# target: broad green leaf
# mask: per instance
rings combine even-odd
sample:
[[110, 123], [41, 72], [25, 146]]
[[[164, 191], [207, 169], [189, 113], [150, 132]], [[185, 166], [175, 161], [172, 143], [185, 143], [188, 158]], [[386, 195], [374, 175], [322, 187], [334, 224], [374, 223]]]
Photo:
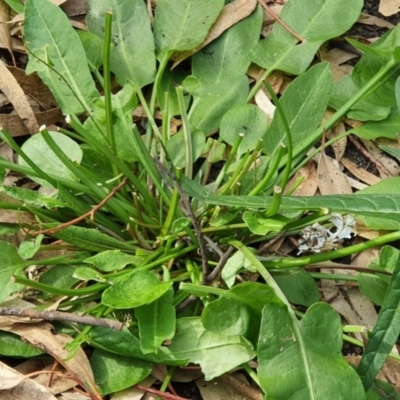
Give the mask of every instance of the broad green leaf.
[[[29, 50], [30, 60], [27, 67], [27, 73], [37, 72], [53, 93], [64, 114], [78, 114], [84, 111], [90, 112], [93, 99], [99, 96], [86, 61], [86, 55], [78, 35], [73, 29], [67, 16], [59, 7], [47, 0], [27, 0], [25, 6], [25, 13], [24, 32], [26, 44]], [[46, 65], [30, 54], [31, 52], [51, 66]]]
[[[309, 210], [317, 210], [325, 208], [332, 212], [360, 215], [374, 217], [381, 217], [386, 215], [400, 220], [400, 195], [369, 194], [361, 195], [338, 195], [314, 197], [283, 197], [280, 210], [285, 212], [289, 212]], [[195, 182], [188, 179], [184, 179], [182, 185], [183, 190], [190, 196], [206, 203], [230, 207], [241, 207], [249, 209], [266, 209], [272, 204], [272, 197], [256, 196], [222, 196], [216, 195]]]
[[43, 351], [36, 347], [26, 342], [21, 340], [20, 337], [10, 332], [0, 331], [0, 353], [2, 356], [30, 358], [35, 357], [44, 353]]
[[270, 232], [279, 232], [283, 230], [288, 221], [288, 220], [281, 216], [277, 216], [273, 218], [268, 218], [262, 217], [257, 213], [251, 212], [246, 210], [243, 214], [243, 220], [247, 225], [250, 231], [255, 234], [260, 235], [265, 235]]
[[221, 375], [242, 364], [251, 360], [255, 354], [249, 342], [240, 336], [227, 336], [208, 331], [203, 326], [200, 318], [194, 317], [189, 318], [182, 318], [177, 320], [177, 334], [173, 339], [171, 345], [163, 348], [163, 353], [172, 355], [180, 359], [188, 359], [191, 363], [200, 364], [206, 380], [210, 380]]
[[98, 69], [103, 63], [103, 57], [104, 48], [102, 40], [97, 36], [89, 31], [77, 30], [78, 35], [82, 43], [83, 48], [84, 48], [88, 63], [92, 71]]
[[318, 286], [315, 281], [308, 272], [304, 270], [300, 270], [292, 273], [274, 274], [273, 277], [276, 282], [290, 303], [309, 307], [320, 300], [320, 294]]
[[146, 361], [118, 355], [102, 350], [96, 349], [93, 353], [90, 359], [90, 363], [93, 373], [95, 382], [99, 389], [101, 394], [113, 393], [130, 387], [140, 382], [150, 374], [152, 369], [152, 364]]
[[102, 303], [107, 306], [119, 309], [133, 308], [152, 303], [168, 291], [172, 284], [172, 282], [160, 282], [154, 273], [144, 270], [137, 270], [123, 280], [119, 281], [104, 291], [102, 297]]
[[246, 258], [242, 252], [238, 251], [228, 259], [223, 268], [221, 274], [222, 279], [223, 279], [228, 287], [231, 288], [234, 284], [236, 280], [236, 276], [241, 269], [243, 268], [251, 270], [252, 268], [251, 262]]
[[[184, 132], [180, 131], [174, 135], [167, 141], [165, 145], [168, 153], [173, 164], [177, 168], [184, 168], [185, 166], [186, 148], [184, 140]], [[198, 130], [195, 130], [191, 132], [193, 156], [193, 162], [195, 162], [203, 153], [205, 145], [205, 136], [203, 132]]]
[[370, 335], [357, 371], [362, 380], [364, 387], [366, 391], [370, 388], [373, 383], [376, 376], [383, 366], [388, 355], [398, 339], [400, 331], [400, 253], [398, 253], [397, 258], [393, 263], [394, 270], [389, 287], [387, 291], [386, 297], [383, 303], [376, 323]]
[[55, 265], [51, 268], [40, 275], [39, 282], [48, 285], [52, 286], [55, 288], [69, 288], [78, 282], [78, 279], [74, 278], [73, 274], [77, 267], [76, 265], [61, 264], [59, 265]]
[[154, 22], [154, 30], [155, 40], [158, 57], [160, 59], [164, 58], [166, 53], [168, 57], [175, 51], [181, 51], [190, 50], [201, 44], [207, 36], [209, 30], [219, 15], [224, 5], [224, 0], [160, 0], [157, 4]]
[[[395, 195], [396, 196], [400, 196], [400, 177], [392, 177], [383, 180], [378, 183], [356, 192], [357, 196], [379, 195], [379, 194], [383, 193], [391, 198]], [[376, 217], [361, 215], [358, 216], [365, 224], [367, 226], [374, 229], [391, 230], [400, 230], [400, 219], [397, 215], [383, 213]]]
[[117, 271], [123, 269], [126, 265], [131, 264], [136, 265], [140, 263], [143, 259], [143, 258], [124, 253], [119, 250], [107, 250], [97, 254], [84, 260], [84, 263], [92, 264], [98, 269], [102, 271], [107, 272]]
[[[78, 179], [57, 156], [50, 148], [43, 138], [41, 134], [37, 134], [30, 137], [21, 147], [24, 152], [36, 165], [40, 169], [47, 174], [51, 174], [61, 178], [73, 181], [77, 181]], [[70, 159], [78, 164], [81, 162], [83, 153], [78, 144], [73, 140], [64, 134], [57, 132], [49, 132], [51, 137], [65, 154]], [[46, 187], [52, 187], [47, 181], [35, 177], [31, 177], [32, 180]], [[18, 161], [19, 165], [27, 167], [28, 165], [22, 157], [19, 157]]]
[[397, 140], [398, 135], [399, 131], [398, 129], [400, 122], [400, 111], [396, 108], [392, 108], [391, 112], [387, 118], [379, 121], [373, 121], [369, 120], [364, 124], [351, 130], [350, 132], [364, 139], [371, 140], [381, 137]]
[[206, 135], [218, 129], [222, 118], [225, 113], [234, 107], [245, 102], [249, 90], [248, 79], [245, 75], [241, 75], [232, 80], [223, 80], [216, 84], [202, 84], [196, 92], [195, 90], [193, 104], [189, 112], [189, 121], [192, 129], [197, 129], [203, 131]]
[[174, 293], [172, 289], [170, 289], [156, 300], [150, 304], [141, 306], [136, 308], [135, 313], [138, 323], [140, 338], [140, 345], [144, 354], [149, 353], [157, 353], [163, 342], [168, 339], [172, 339], [175, 334], [176, 317], [175, 316], [175, 308], [173, 305], [173, 299]]
[[5, 4], [6, 3], [18, 14], [22, 14], [24, 11], [24, 4], [20, 1], [22, 0], [5, 0]]
[[267, 397], [276, 400], [298, 399], [329, 400], [365, 400], [365, 395], [361, 382], [354, 369], [346, 362], [341, 354], [342, 344], [342, 329], [340, 317], [328, 304], [318, 303], [308, 309], [302, 320], [298, 322], [293, 321], [286, 310], [274, 304], [265, 305], [262, 315], [261, 328], [257, 352], [259, 364], [258, 373], [260, 384]]
[[313, 1], [303, 0], [291, 0], [283, 7], [280, 17], [286, 24], [305, 40], [301, 43], [286, 29], [279, 24], [275, 24], [271, 33], [267, 38], [260, 41], [252, 51], [250, 57], [253, 62], [268, 70], [281, 70], [291, 74], [300, 75], [306, 70], [312, 61], [316, 52], [323, 42], [339, 36], [348, 30], [358, 19], [364, 2], [360, 0], [349, 1], [345, 0], [317, 0]]
[[267, 116], [258, 106], [250, 104], [243, 104], [233, 108], [227, 112], [226, 112], [221, 121], [220, 128], [220, 137], [227, 143], [233, 146], [240, 134], [243, 134], [244, 136], [239, 146], [237, 153], [239, 157], [248, 151], [254, 150], [258, 142], [264, 135], [267, 129], [268, 124], [268, 120]]
[[8, 243], [0, 240], [0, 266], [1, 264], [0, 273], [0, 303], [7, 299], [9, 295], [21, 289], [23, 286], [15, 283], [11, 280], [12, 275], [19, 273], [24, 268], [23, 264], [24, 260], [19, 256], [15, 247]]
[[87, 22], [89, 30], [97, 35], [99, 38], [104, 39], [105, 12], [112, 11], [112, 26], [111, 41], [113, 45], [110, 55], [110, 67], [120, 85], [124, 86], [127, 80], [131, 80], [135, 85], [140, 88], [154, 81], [156, 67], [154, 38], [152, 33], [149, 14], [145, 3], [141, 0], [90, 0], [88, 4]]
[[375, 380], [373, 385], [367, 393], [366, 400], [388, 400], [386, 399], [395, 400], [400, 400], [400, 396], [398, 392], [396, 387], [392, 386], [390, 383], [383, 381], [379, 380]]
[[120, 241], [97, 230], [75, 226], [70, 226], [54, 234], [54, 236], [66, 242], [74, 245], [82, 249], [87, 250], [100, 252], [106, 250], [111, 250], [118, 249], [123, 251], [132, 252], [136, 250], [135, 246], [126, 242]]
[[107, 279], [101, 274], [97, 271], [92, 268], [88, 267], [77, 267], [73, 274], [73, 278], [76, 278], [82, 281], [90, 281], [92, 280], [97, 282], [106, 283]]
[[167, 365], [186, 365], [189, 361], [186, 359], [180, 359], [172, 354], [171, 353], [167, 354], [161, 350], [158, 354], [144, 354], [141, 349], [139, 339], [131, 333], [125, 326], [121, 331], [117, 331], [107, 328], [93, 327], [88, 336], [88, 340], [91, 345], [97, 348], [128, 357], [137, 358]]
[[381, 149], [393, 157], [398, 159], [399, 161], [400, 159], [400, 150], [397, 146], [383, 145], [379, 145], [380, 150]]
[[45, 207], [49, 209], [57, 207], [64, 208], [66, 204], [56, 198], [58, 197], [50, 197], [50, 195], [44, 195], [38, 192], [33, 190], [16, 187], [11, 187], [3, 186], [2, 189], [5, 193], [14, 199], [18, 200], [25, 204], [28, 204], [32, 206]]
[[18, 249], [18, 253], [23, 259], [27, 259], [31, 258], [36, 254], [39, 249], [44, 236], [43, 234], [39, 234], [41, 235], [37, 235], [34, 241], [23, 241], [20, 245]]
[[192, 56], [192, 74], [202, 83], [215, 84], [231, 78], [244, 75], [250, 65], [250, 61], [247, 55], [249, 50], [258, 42], [262, 26], [263, 14], [261, 7], [257, 7], [255, 11], [248, 17], [239, 22], [228, 29], [219, 37], [197, 53]]
[[98, 179], [106, 181], [114, 178], [112, 171], [112, 166], [110, 162], [102, 155], [87, 145], [80, 145], [83, 152], [83, 157], [81, 163], [82, 166], [90, 170], [94, 174], [100, 178]]
[[[305, 140], [319, 126], [327, 108], [333, 84], [331, 70], [328, 63], [320, 63], [310, 69], [305, 73], [293, 81], [287, 88], [280, 99], [280, 101], [291, 130], [293, 145], [295, 146]], [[263, 146], [267, 154], [273, 154], [278, 148], [282, 142], [285, 143], [285, 130], [280, 113], [275, 112], [273, 120], [263, 139]]]

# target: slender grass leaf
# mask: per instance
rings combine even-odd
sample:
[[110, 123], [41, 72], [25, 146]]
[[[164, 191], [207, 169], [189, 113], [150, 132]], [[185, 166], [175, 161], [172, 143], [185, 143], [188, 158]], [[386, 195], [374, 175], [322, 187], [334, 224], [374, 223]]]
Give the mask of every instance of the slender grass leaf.
[[[284, 212], [290, 212], [297, 211], [327, 209], [331, 212], [346, 213], [375, 217], [381, 217], [386, 215], [390, 218], [395, 218], [400, 220], [400, 195], [371, 194], [365, 195], [338, 195], [314, 197], [283, 197], [280, 210]], [[254, 196], [219, 196], [207, 190], [200, 185], [188, 179], [184, 179], [182, 185], [183, 190], [190, 196], [206, 203], [230, 207], [240, 207], [250, 209], [266, 209], [272, 204], [272, 197]]]
[[200, 318], [193, 317], [191, 318], [182, 318], [177, 320], [177, 334], [173, 339], [171, 345], [162, 349], [164, 353], [173, 355], [180, 359], [187, 359], [193, 363], [200, 364], [206, 380], [210, 380], [252, 359], [255, 355], [249, 342], [240, 336], [227, 336], [208, 331], [203, 326]]
[[0, 303], [7, 299], [9, 295], [21, 289], [24, 286], [14, 283], [11, 279], [12, 275], [16, 274], [22, 271], [23, 265], [24, 260], [19, 256], [15, 247], [8, 243], [0, 240], [0, 266], [1, 264], [0, 273]]
[[192, 57], [192, 74], [202, 83], [218, 83], [233, 77], [244, 75], [250, 65], [250, 61], [247, 55], [249, 50], [258, 42], [262, 26], [263, 14], [260, 7], [257, 7], [255, 11], [248, 17], [234, 25], [223, 33], [221, 36], [212, 42]]
[[154, 81], [156, 68], [155, 49], [154, 39], [151, 29], [150, 18], [145, 3], [141, 0], [90, 0], [88, 4], [87, 22], [89, 30], [97, 35], [99, 38], [104, 39], [105, 12], [112, 11], [112, 27], [111, 40], [113, 45], [110, 55], [110, 66], [111, 70], [115, 75], [117, 81], [121, 86], [125, 85], [126, 81], [130, 80], [138, 87], [142, 87]]
[[[78, 181], [78, 179], [57, 156], [50, 148], [40, 133], [30, 137], [21, 147], [24, 152], [41, 170], [47, 174], [52, 174], [57, 176], [57, 177], [73, 181]], [[66, 156], [79, 165], [82, 159], [83, 153], [78, 144], [69, 137], [58, 132], [49, 132], [50, 135], [60, 148], [62, 149]], [[42, 179], [34, 177], [29, 177], [34, 181], [40, 183], [42, 186], [51, 187], [50, 183]], [[19, 157], [18, 161], [19, 165], [27, 167], [28, 165], [22, 157]]]
[[102, 303], [107, 306], [119, 309], [133, 308], [152, 303], [168, 291], [172, 284], [172, 282], [160, 282], [154, 273], [144, 270], [137, 270], [128, 276], [128, 278], [119, 281], [104, 291], [102, 297]]
[[[84, 111], [90, 111], [93, 99], [99, 96], [86, 61], [86, 55], [78, 35], [73, 29], [67, 16], [59, 7], [47, 0], [27, 0], [25, 6], [25, 14], [24, 31], [26, 44], [29, 50], [40, 58], [51, 64], [52, 68], [44, 64], [31, 55], [27, 68], [27, 73], [37, 72], [45, 83], [49, 86], [64, 114], [78, 114]], [[60, 77], [66, 80], [67, 85]]]
[[[291, 130], [293, 145], [294, 146], [304, 141], [319, 126], [327, 108], [333, 85], [331, 69], [328, 63], [320, 63], [293, 81], [287, 88], [281, 98], [280, 101]], [[268, 154], [273, 154], [278, 148], [282, 142], [285, 143], [285, 130], [280, 113], [275, 113], [273, 120], [263, 139], [263, 147]]]
[[154, 22], [154, 33], [157, 52], [160, 59], [165, 57], [165, 53], [171, 53], [175, 51], [181, 51], [190, 50], [201, 44], [207, 36], [209, 30], [219, 15], [224, 5], [224, 0], [160, 0], [157, 5]]
[[136, 308], [135, 313], [138, 323], [140, 338], [140, 345], [144, 354], [149, 353], [157, 353], [163, 342], [168, 339], [172, 339], [175, 335], [176, 315], [175, 308], [173, 305], [173, 299], [174, 293], [172, 289], [169, 290], [150, 304], [141, 306]]
[[233, 146], [240, 134], [244, 135], [237, 151], [238, 158], [247, 151], [254, 150], [258, 142], [265, 134], [268, 124], [268, 119], [266, 114], [257, 106], [250, 104], [243, 104], [229, 110], [222, 118], [220, 126], [220, 137], [227, 143]]
[[398, 339], [400, 332], [400, 253], [398, 253], [397, 258], [394, 262], [394, 268], [390, 285], [387, 291], [386, 297], [383, 303], [376, 323], [370, 335], [357, 371], [362, 380], [365, 390], [369, 390], [373, 383], [376, 376], [383, 366], [387, 357]]
[[[300, 322], [293, 322], [286, 310], [274, 304], [267, 304], [263, 311], [257, 352], [259, 365], [258, 374], [261, 386], [267, 397], [276, 400], [299, 399], [328, 400], [365, 400], [365, 394], [360, 380], [355, 371], [344, 359], [341, 354], [342, 342], [342, 329], [340, 317], [328, 304], [318, 303], [310, 307]], [[293, 323], [299, 324], [294, 328]]]
[[268, 70], [281, 70], [291, 74], [300, 75], [306, 70], [312, 61], [316, 52], [324, 41], [339, 36], [345, 32], [357, 21], [364, 3], [362, 0], [349, 1], [345, 0], [318, 0], [314, 1], [302, 0], [291, 0], [283, 7], [280, 18], [305, 40], [298, 45], [299, 40], [279, 24], [275, 24], [270, 35], [257, 44], [250, 54], [251, 61]]
[[127, 242], [120, 241], [114, 238], [96, 230], [77, 226], [70, 226], [54, 234], [54, 236], [81, 249], [100, 252], [107, 250], [113, 250], [117, 249], [131, 253], [135, 253], [136, 249], [134, 245]]
[[118, 355], [102, 350], [96, 349], [93, 353], [90, 359], [90, 364], [92, 368], [94, 379], [96, 384], [103, 395], [116, 392], [132, 386], [141, 381], [151, 373], [152, 367], [152, 363], [143, 360], [135, 359]]
[[159, 354], [144, 354], [141, 349], [139, 339], [130, 332], [127, 328], [123, 328], [121, 331], [117, 331], [107, 328], [93, 327], [88, 336], [89, 343], [97, 348], [105, 350], [113, 353], [135, 358], [151, 361], [158, 363], [163, 363], [169, 365], [185, 365], [188, 363], [188, 359], [180, 359], [172, 354], [166, 354], [163, 351], [164, 347], [160, 350]]

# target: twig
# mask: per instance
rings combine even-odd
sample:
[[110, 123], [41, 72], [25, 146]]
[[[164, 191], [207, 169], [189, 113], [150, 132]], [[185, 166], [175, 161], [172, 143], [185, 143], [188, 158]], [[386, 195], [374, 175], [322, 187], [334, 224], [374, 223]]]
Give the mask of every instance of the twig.
[[389, 271], [377, 269], [373, 269], [368, 267], [364, 267], [356, 266], [349, 264], [350, 265], [345, 264], [323, 265], [325, 264], [316, 263], [316, 264], [305, 266], [304, 269], [335, 269], [352, 270], [362, 272], [362, 273], [379, 274], [385, 275], [392, 276], [392, 273]]
[[110, 192], [100, 203], [95, 206], [89, 211], [78, 217], [72, 220], [62, 224], [58, 225], [57, 227], [33, 232], [30, 233], [30, 235], [35, 236], [42, 234], [53, 234], [69, 226], [74, 225], [89, 217], [92, 222], [94, 217], [95, 212], [102, 208], [115, 194], [119, 190], [126, 184], [128, 178], [126, 176], [119, 185], [113, 188]]
[[227, 251], [221, 256], [219, 261], [217, 265], [209, 275], [207, 276], [207, 280], [208, 282], [212, 282], [220, 272], [226, 263], [235, 247], [232, 246], [230, 247], [229, 247]]
[[177, 314], [181, 312], [190, 305], [198, 299], [193, 295], [191, 295], [176, 307], [176, 312]]
[[270, 7], [263, 2], [263, 0], [258, 0], [259, 3], [281, 26], [293, 36], [297, 39], [302, 43], [306, 40], [299, 34], [295, 31], [282, 20]]
[[77, 314], [73, 313], [69, 313], [57, 311], [39, 311], [30, 309], [26, 309], [11, 307], [0, 307], [0, 315], [12, 316], [25, 317], [32, 319], [39, 319], [49, 321], [62, 321], [76, 323], [81, 323], [87, 325], [95, 326], [104, 327], [112, 329], [119, 331], [123, 328], [124, 324], [118, 321], [113, 320], [104, 318], [100, 318], [89, 316], [84, 316]]
[[164, 392], [148, 387], [147, 387], [140, 385], [136, 385], [133, 387], [141, 391], [149, 393], [154, 394], [166, 400], [189, 400], [191, 399], [184, 398], [179, 396]]
[[185, 213], [190, 219], [194, 228], [195, 234], [198, 240], [199, 244], [199, 249], [202, 260], [202, 283], [203, 285], [206, 281], [208, 273], [208, 262], [206, 252], [206, 247], [204, 238], [199, 224], [191, 206], [189, 198], [183, 191], [178, 180], [174, 174], [169, 170], [157, 159], [153, 157], [162, 178], [166, 185], [170, 186], [168, 180], [167, 176], [172, 180], [176, 188], [179, 193], [181, 199], [182, 207]]

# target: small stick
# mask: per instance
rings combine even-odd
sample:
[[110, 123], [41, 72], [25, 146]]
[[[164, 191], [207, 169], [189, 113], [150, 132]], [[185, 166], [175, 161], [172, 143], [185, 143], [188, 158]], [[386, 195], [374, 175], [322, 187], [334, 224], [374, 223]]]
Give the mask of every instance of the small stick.
[[54, 228], [47, 229], [33, 232], [30, 233], [30, 235], [35, 236], [42, 234], [53, 234], [69, 226], [74, 225], [89, 217], [92, 222], [94, 217], [95, 212], [102, 208], [115, 194], [119, 190], [126, 184], [128, 178], [126, 176], [120, 184], [113, 188], [110, 192], [98, 205], [94, 206], [91, 210], [80, 216], [72, 220], [65, 223], [61, 224]]
[[87, 325], [95, 326], [104, 327], [112, 329], [119, 331], [123, 328], [124, 324], [118, 321], [113, 320], [104, 318], [100, 318], [89, 316], [84, 316], [77, 314], [73, 313], [69, 313], [57, 311], [39, 311], [30, 309], [26, 309], [10, 307], [0, 307], [0, 315], [11, 316], [26, 317], [32, 319], [39, 319], [49, 321], [62, 321], [76, 323], [81, 323]]
[[280, 25], [299, 41], [302, 43], [306, 40], [302, 37], [302, 36], [295, 31], [282, 20], [272, 9], [261, 0], [258, 0], [259, 3]]
[[136, 385], [133, 387], [141, 391], [156, 395], [166, 400], [189, 400], [191, 399], [184, 398], [179, 396], [164, 392], [148, 387], [147, 387], [140, 385]]
[[209, 274], [207, 278], [207, 282], [212, 282], [220, 272], [226, 263], [235, 247], [232, 246], [230, 247], [229, 247], [227, 251], [221, 256], [219, 261], [217, 265], [210, 274]]

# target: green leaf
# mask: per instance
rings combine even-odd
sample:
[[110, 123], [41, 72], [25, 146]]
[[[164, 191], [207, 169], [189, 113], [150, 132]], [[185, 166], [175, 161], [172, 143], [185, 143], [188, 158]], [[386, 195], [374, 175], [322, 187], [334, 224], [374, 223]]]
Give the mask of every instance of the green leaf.
[[144, 305], [149, 304], [161, 297], [172, 286], [172, 282], [160, 282], [154, 273], [144, 270], [137, 270], [131, 274], [125, 279], [116, 283], [104, 291], [102, 297], [102, 303], [107, 306], [119, 309], [135, 308]]
[[[292, 136], [293, 146], [302, 143], [316, 129], [321, 122], [327, 108], [333, 84], [332, 78], [331, 69], [328, 63], [320, 63], [310, 69], [305, 73], [293, 81], [287, 88], [280, 99], [281, 104], [290, 127]], [[278, 148], [282, 142], [285, 143], [285, 130], [280, 113], [276, 112], [272, 122], [268, 130], [264, 136], [263, 146], [267, 154], [273, 154]]]
[[163, 351], [164, 347], [160, 349], [159, 354], [143, 354], [140, 345], [139, 339], [131, 333], [125, 326], [121, 331], [117, 331], [107, 328], [93, 327], [89, 334], [88, 339], [89, 343], [95, 347], [101, 349], [117, 354], [123, 355], [129, 357], [137, 358], [155, 362], [158, 363], [163, 363], [167, 365], [186, 365], [189, 361], [186, 359], [180, 359], [172, 354], [166, 354]]
[[268, 123], [268, 119], [265, 113], [257, 106], [250, 104], [243, 104], [230, 109], [222, 118], [220, 126], [220, 137], [227, 143], [233, 146], [240, 134], [244, 135], [237, 151], [237, 158], [248, 151], [254, 150], [258, 142], [264, 135], [267, 129]]
[[375, 380], [373, 386], [367, 393], [367, 400], [400, 400], [400, 396], [397, 391], [396, 388], [387, 382], [379, 380]]
[[40, 247], [42, 240], [44, 237], [43, 233], [39, 235], [37, 235], [34, 241], [23, 241], [20, 245], [18, 249], [18, 253], [23, 259], [27, 259], [31, 258], [36, 254]]
[[157, 5], [155, 14], [154, 25], [154, 32], [157, 52], [160, 59], [165, 57], [165, 53], [171, 53], [175, 51], [181, 51], [190, 50], [201, 44], [207, 36], [209, 30], [219, 15], [224, 5], [224, 0], [160, 0]]
[[154, 81], [156, 68], [155, 47], [150, 21], [149, 14], [145, 4], [142, 0], [90, 0], [88, 4], [87, 21], [88, 27], [90, 31], [96, 34], [99, 38], [104, 39], [105, 21], [105, 15], [108, 11], [112, 12], [112, 26], [111, 41], [113, 45], [110, 55], [110, 64], [111, 70], [115, 75], [117, 82], [123, 87], [127, 80], [131, 80], [137, 87], [142, 87]]
[[210, 83], [204, 83], [195, 91], [193, 104], [189, 113], [189, 121], [192, 128], [203, 131], [206, 135], [218, 129], [222, 118], [225, 113], [234, 107], [245, 102], [249, 89], [248, 82], [248, 78], [244, 75], [236, 77], [234, 80], [223, 80], [216, 84]]
[[18, 14], [22, 14], [24, 11], [24, 4], [20, 1], [22, 0], [5, 0], [5, 4], [6, 3]]
[[279, 274], [275, 274], [272, 276], [290, 303], [301, 305], [309, 307], [320, 300], [320, 294], [318, 286], [315, 281], [307, 271], [302, 270], [291, 273]]
[[238, 251], [228, 259], [223, 268], [221, 274], [222, 279], [223, 279], [228, 287], [231, 288], [235, 282], [237, 273], [243, 268], [250, 270], [254, 269], [253, 268], [251, 262], [246, 258], [242, 252]]
[[[350, 367], [341, 355], [342, 343], [342, 329], [340, 317], [329, 305], [322, 303], [317, 303], [310, 308], [300, 322], [294, 322], [285, 309], [274, 304], [266, 305], [262, 314], [261, 329], [257, 352], [259, 364], [258, 373], [260, 384], [267, 397], [277, 400], [298, 399], [331, 400], [362, 400], [366, 398], [361, 382], [354, 369]], [[297, 328], [292, 324], [298, 324]]]
[[247, 225], [251, 232], [258, 235], [265, 235], [270, 232], [279, 232], [283, 230], [288, 221], [280, 216], [277, 216], [273, 218], [264, 218], [256, 213], [248, 211], [243, 212], [243, 220]]
[[35, 357], [44, 353], [43, 351], [37, 348], [32, 345], [21, 340], [20, 337], [10, 332], [0, 331], [0, 353], [2, 356], [30, 358]]
[[280, 17], [291, 29], [304, 38], [304, 42], [298, 44], [298, 39], [279, 24], [275, 24], [271, 33], [267, 38], [260, 41], [250, 54], [251, 61], [268, 70], [281, 70], [291, 74], [300, 75], [306, 70], [312, 61], [316, 52], [322, 43], [332, 38], [338, 37], [349, 29], [358, 19], [364, 2], [360, 0], [351, 1], [343, 0], [319, 0], [315, 1], [299, 0], [290, 0], [281, 11]]
[[98, 69], [103, 63], [103, 52], [104, 54], [103, 44], [102, 40], [94, 34], [90, 32], [81, 30], [77, 30], [78, 35], [80, 39], [86, 55], [89, 65], [92, 70]]
[[[78, 114], [84, 111], [90, 111], [93, 99], [99, 96], [86, 61], [86, 56], [79, 37], [72, 27], [67, 16], [58, 6], [47, 0], [27, 0], [25, 6], [25, 18], [24, 27], [25, 41], [30, 52], [51, 65], [52, 69], [30, 54], [30, 58], [27, 68], [27, 73], [37, 72], [53, 93], [64, 114]], [[66, 82], [62, 80], [61, 75]]]
[[124, 253], [119, 250], [107, 250], [88, 258], [84, 260], [84, 263], [92, 264], [98, 269], [102, 271], [107, 272], [117, 271], [123, 269], [126, 265], [131, 264], [136, 265], [140, 263], [143, 259], [143, 257], [139, 257]]
[[152, 364], [146, 361], [118, 355], [102, 350], [96, 349], [93, 353], [90, 359], [90, 364], [92, 368], [95, 382], [99, 389], [101, 394], [103, 395], [116, 392], [125, 389], [134, 385], [146, 378], [151, 372], [152, 368]]
[[[330, 212], [334, 212], [375, 217], [381, 217], [387, 214], [391, 218], [400, 218], [400, 195], [393, 195], [389, 196], [382, 194], [373, 194], [361, 195], [338, 195], [314, 197], [283, 197], [280, 209], [282, 211], [288, 212], [310, 210], [318, 210], [325, 207]], [[190, 196], [206, 203], [230, 207], [240, 207], [250, 209], [266, 209], [272, 204], [272, 197], [256, 196], [225, 196], [216, 195], [195, 182], [188, 179], [184, 179], [182, 185], [182, 189]]]
[[400, 331], [400, 252], [397, 252], [397, 259], [393, 260], [392, 268], [394, 268], [389, 288], [379, 314], [378, 319], [370, 335], [357, 371], [362, 380], [365, 390], [369, 389], [373, 383], [376, 376], [383, 366], [388, 355], [398, 339]]
[[79, 281], [72, 276], [77, 267], [76, 265], [61, 264], [59, 265], [55, 265], [51, 268], [40, 275], [39, 282], [48, 285], [52, 286], [55, 288], [70, 288]]
[[123, 251], [132, 252], [136, 251], [136, 247], [126, 242], [120, 241], [97, 230], [75, 226], [70, 226], [54, 234], [55, 237], [82, 249], [100, 252], [107, 250], [119, 249]]
[[104, 283], [108, 280], [101, 274], [97, 271], [92, 268], [88, 267], [77, 267], [73, 274], [73, 278], [76, 278], [82, 281], [88, 281], [92, 280], [98, 282]]
[[[169, 155], [174, 166], [178, 168], [185, 168], [186, 146], [182, 144], [184, 143], [184, 132], [180, 131], [171, 137], [166, 143], [166, 148]], [[205, 136], [203, 132], [198, 130], [195, 130], [190, 133], [192, 138], [193, 162], [195, 162], [203, 153], [205, 145]]]
[[171, 345], [163, 349], [164, 353], [173, 355], [180, 359], [188, 359], [191, 363], [200, 364], [206, 380], [210, 380], [221, 375], [242, 364], [251, 360], [255, 355], [251, 345], [243, 338], [239, 336], [227, 336], [208, 331], [203, 326], [200, 318], [194, 317], [190, 318], [182, 318], [177, 320], [177, 334], [173, 339]]
[[21, 289], [23, 286], [19, 284], [13, 283], [11, 277], [15, 274], [21, 272], [24, 267], [23, 260], [18, 254], [14, 246], [4, 241], [0, 241], [0, 266], [1, 264], [0, 273], [0, 303], [7, 299], [9, 295]]
[[144, 354], [149, 353], [157, 353], [163, 342], [168, 339], [172, 339], [175, 333], [176, 318], [175, 315], [175, 308], [173, 305], [173, 299], [174, 293], [172, 289], [169, 290], [150, 304], [141, 306], [135, 309], [135, 315], [138, 321], [138, 324], [140, 336], [140, 345]]
[[258, 42], [262, 26], [263, 14], [261, 7], [257, 7], [255, 11], [249, 16], [226, 30], [222, 35], [192, 56], [192, 74], [203, 84], [216, 84], [222, 81], [235, 77], [241, 76], [245, 74], [250, 64], [248, 56], [248, 50]]
[[51, 208], [60, 207], [64, 207], [66, 204], [59, 200], [55, 197], [52, 197], [40, 194], [38, 191], [16, 187], [11, 187], [3, 186], [2, 188], [5, 193], [13, 198], [22, 202], [33, 206]]
[[[72, 181], [77, 181], [78, 179], [55, 154], [48, 145], [41, 134], [37, 134], [30, 137], [21, 147], [27, 156], [45, 173], [54, 175], [58, 177]], [[67, 157], [78, 164], [81, 162], [83, 153], [78, 144], [73, 140], [67, 136], [58, 132], [49, 132], [50, 135], [55, 142], [60, 147]], [[51, 186], [48, 182], [42, 179], [34, 177], [29, 177], [34, 181], [42, 185], [47, 187]], [[22, 157], [19, 157], [18, 162], [21, 166], [27, 167], [28, 165]]]
[[397, 140], [399, 131], [398, 129], [400, 122], [400, 112], [397, 108], [393, 108], [387, 118], [379, 121], [368, 121], [364, 124], [351, 130], [350, 132], [364, 139], [371, 140], [381, 137]]

